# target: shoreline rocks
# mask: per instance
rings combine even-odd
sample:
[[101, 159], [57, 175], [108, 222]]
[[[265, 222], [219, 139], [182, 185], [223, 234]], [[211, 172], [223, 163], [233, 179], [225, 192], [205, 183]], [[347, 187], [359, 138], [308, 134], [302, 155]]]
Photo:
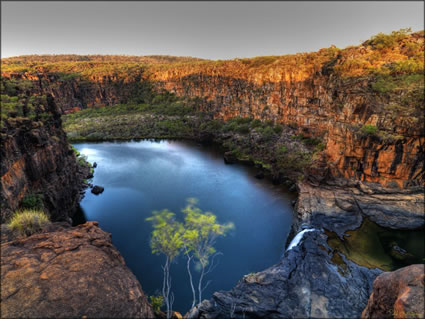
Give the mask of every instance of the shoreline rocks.
[[[187, 316], [192, 315], [196, 318], [260, 318], [295, 318], [316, 317], [327, 318], [331, 317], [348, 318], [359, 317], [366, 304], [371, 291], [373, 280], [383, 271], [359, 266], [340, 255], [335, 256], [331, 249], [327, 244], [327, 237], [321, 230], [306, 231], [297, 246], [286, 251], [278, 264], [260, 272], [244, 276], [231, 291], [221, 291], [214, 293], [212, 299], [203, 301], [199, 309], [195, 307]], [[338, 258], [341, 262], [338, 266], [331, 260]]]
[[104, 189], [104, 187], [97, 185], [95, 185], [91, 190], [92, 193], [96, 195], [103, 193]]

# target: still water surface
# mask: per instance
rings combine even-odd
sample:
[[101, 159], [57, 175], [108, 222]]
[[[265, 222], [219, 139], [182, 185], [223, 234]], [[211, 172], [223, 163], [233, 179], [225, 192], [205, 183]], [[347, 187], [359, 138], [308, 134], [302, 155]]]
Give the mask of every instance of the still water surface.
[[[95, 196], [88, 190], [80, 205], [87, 220], [96, 220], [105, 231], [112, 233], [113, 242], [125, 259], [128, 266], [141, 282], [143, 289], [147, 295], [160, 295], [163, 275], [161, 267], [165, 257], [153, 255], [149, 246], [151, 226], [145, 219], [150, 216], [153, 210], [169, 209], [181, 217], [180, 210], [185, 206], [187, 197], [196, 197], [202, 210], [212, 211], [216, 215], [220, 223], [231, 222], [235, 223], [235, 229], [226, 237], [217, 239], [216, 249], [224, 254], [219, 258], [219, 264], [205, 281], [213, 280], [203, 294], [203, 299], [211, 298], [212, 292], [231, 289], [243, 275], [260, 271], [278, 262], [284, 250], [284, 244], [292, 222], [292, 211], [291, 202], [295, 196], [265, 180], [259, 180], [254, 177], [256, 171], [251, 168], [239, 165], [225, 165], [221, 154], [212, 148], [190, 142], [174, 141], [134, 141], [130, 142], [111, 142], [74, 144], [77, 150], [88, 157], [88, 161], [98, 163], [92, 183], [106, 188], [101, 195]], [[172, 287], [175, 297], [174, 309], [185, 313], [191, 305], [192, 295], [189, 285], [185, 259], [181, 258], [171, 267]]]

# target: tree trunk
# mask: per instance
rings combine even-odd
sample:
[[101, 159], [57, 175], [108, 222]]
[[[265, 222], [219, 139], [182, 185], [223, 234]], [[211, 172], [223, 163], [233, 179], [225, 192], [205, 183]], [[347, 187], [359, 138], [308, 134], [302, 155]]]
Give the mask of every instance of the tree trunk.
[[205, 267], [203, 263], [201, 263], [202, 267], [201, 274], [199, 280], [198, 289], [199, 299], [198, 308], [200, 307], [202, 300], [202, 282], [205, 270]]
[[193, 284], [193, 280], [190, 268], [190, 264], [192, 257], [192, 256], [187, 255], [188, 258], [187, 263], [187, 270], [189, 275], [190, 283], [192, 291], [193, 297], [193, 301], [191, 306], [191, 310], [195, 305], [196, 301], [196, 294], [195, 289]]

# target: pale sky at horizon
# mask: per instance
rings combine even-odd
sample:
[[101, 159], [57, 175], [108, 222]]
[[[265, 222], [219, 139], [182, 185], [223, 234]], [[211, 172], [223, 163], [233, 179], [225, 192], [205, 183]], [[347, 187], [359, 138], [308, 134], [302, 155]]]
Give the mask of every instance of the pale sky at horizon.
[[228, 59], [268, 55], [280, 55], [314, 51], [333, 44], [340, 48], [350, 45], [357, 45], [380, 32], [388, 33], [401, 28], [411, 27], [413, 31], [424, 30], [424, 1], [350, 2], [175, 2], [44, 2], [40, 1], [22, 2], [1, 1], [1, 57], [5, 57], [29, 54], [105, 54], [190, 56], [211, 59]]

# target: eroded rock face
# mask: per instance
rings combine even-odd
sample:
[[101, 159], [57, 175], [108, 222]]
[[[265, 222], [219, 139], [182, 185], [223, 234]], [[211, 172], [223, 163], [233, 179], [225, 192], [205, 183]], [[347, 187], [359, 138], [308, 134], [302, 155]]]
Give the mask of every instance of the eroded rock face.
[[423, 263], [402, 268], [393, 272], [384, 273], [378, 276], [373, 284], [373, 290], [367, 305], [362, 314], [362, 318], [424, 318], [424, 273], [425, 269]]
[[359, 317], [366, 304], [372, 288], [373, 281], [381, 271], [377, 269], [368, 269], [357, 265], [341, 256], [342, 264], [338, 266], [331, 262], [333, 255], [326, 241], [327, 236], [319, 230], [305, 232], [299, 244], [290, 250], [286, 251], [279, 264], [255, 274], [246, 275], [231, 291], [225, 292], [221, 291], [214, 293], [212, 300], [204, 300], [199, 309], [194, 309], [193, 313], [196, 318], [306, 318], [310, 317], [321, 318], [354, 318]]
[[424, 199], [423, 188], [419, 187], [402, 190], [385, 188], [377, 184], [345, 179], [339, 179], [315, 186], [305, 182], [298, 183], [299, 194], [296, 206], [297, 218], [297, 225], [306, 224], [316, 227], [322, 227], [337, 233], [340, 237], [345, 231], [359, 227], [364, 217], [368, 217], [374, 222], [383, 227], [395, 229], [417, 229], [425, 226]]
[[24, 239], [3, 243], [1, 247], [1, 318], [34, 317], [41, 318], [80, 318], [84, 316], [102, 318], [150, 318], [154, 317], [151, 307], [148, 303], [139, 283], [133, 273], [127, 268], [123, 259], [111, 242], [111, 235], [103, 231], [98, 227], [96, 222], [88, 222], [82, 225], [67, 228], [53, 224], [47, 232], [34, 235]]
[[48, 105], [52, 108], [50, 111], [51, 119], [45, 122], [31, 120], [27, 118], [8, 118], [8, 124], [1, 136], [1, 223], [7, 222], [12, 212], [18, 209], [24, 197], [30, 194], [42, 194], [44, 207], [51, 215], [52, 220], [69, 220], [77, 206], [80, 199], [80, 191], [83, 180], [88, 173], [88, 168], [79, 165], [62, 129], [60, 115], [55, 103], [51, 101]]
[[[424, 42], [423, 33], [418, 32], [408, 36], [393, 48], [377, 52], [367, 44], [341, 50], [330, 48], [308, 53], [269, 59], [265, 57], [258, 59], [238, 59], [217, 62], [164, 64], [159, 66], [154, 64], [135, 70], [131, 74], [111, 72], [105, 75], [93, 74], [84, 78], [78, 76], [66, 81], [43, 64], [38, 68], [45, 71], [35, 74], [2, 72], [4, 78], [26, 79], [38, 83], [37, 92], [48, 92], [55, 96], [62, 111], [67, 112], [93, 106], [111, 105], [127, 101], [133, 92], [152, 85], [158, 91], [164, 90], [183, 96], [198, 99], [198, 108], [224, 120], [237, 116], [250, 117], [277, 122], [296, 127], [299, 133], [309, 136], [322, 137], [325, 145], [325, 166], [331, 176], [349, 178], [402, 188], [420, 185], [425, 181], [424, 161], [423, 102], [412, 102], [407, 112], [401, 111], [399, 97], [409, 96], [409, 89], [404, 88], [394, 99], [372, 88], [378, 79], [358, 64], [392, 65], [407, 60], [412, 55], [405, 50], [411, 44], [415, 46], [419, 55], [423, 50]], [[376, 127], [381, 134], [361, 134], [361, 128], [365, 125]]]

